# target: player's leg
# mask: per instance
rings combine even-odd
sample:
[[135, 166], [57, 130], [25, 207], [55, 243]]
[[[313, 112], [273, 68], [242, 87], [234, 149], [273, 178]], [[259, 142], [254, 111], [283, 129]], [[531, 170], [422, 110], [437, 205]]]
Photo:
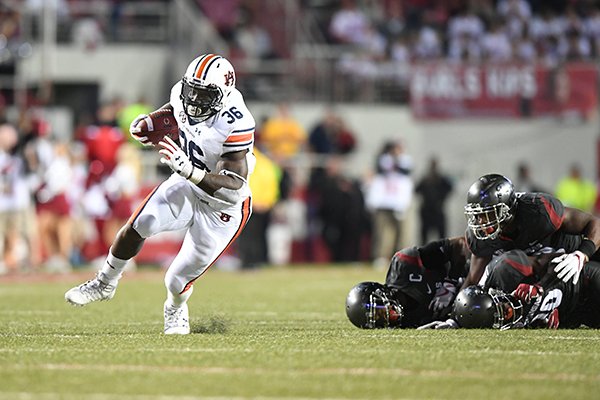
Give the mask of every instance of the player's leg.
[[582, 271], [582, 276], [579, 282], [583, 282], [580, 291], [581, 300], [576, 309], [576, 313], [581, 315], [581, 322], [587, 326], [596, 329], [600, 328], [600, 262], [596, 261], [589, 261], [584, 267]]
[[110, 248], [104, 264], [95, 278], [69, 290], [65, 295], [65, 299], [72, 304], [82, 306], [94, 301], [108, 300], [113, 297], [119, 280], [128, 261], [140, 252], [146, 237], [147, 238], [161, 232], [183, 229], [191, 225], [194, 213], [193, 209], [194, 195], [190, 186], [183, 178], [173, 176], [156, 188], [141, 204], [129, 220], [118, 232]]
[[205, 272], [209, 269], [226, 249], [239, 235], [250, 217], [250, 202], [248, 198], [243, 204], [223, 211], [216, 211], [201, 203], [196, 203], [194, 222], [186, 234], [182, 247], [165, 274], [165, 284], [167, 291], [167, 298], [164, 305], [165, 325], [165, 334], [186, 334], [190, 332], [187, 302], [191, 294], [193, 283]]

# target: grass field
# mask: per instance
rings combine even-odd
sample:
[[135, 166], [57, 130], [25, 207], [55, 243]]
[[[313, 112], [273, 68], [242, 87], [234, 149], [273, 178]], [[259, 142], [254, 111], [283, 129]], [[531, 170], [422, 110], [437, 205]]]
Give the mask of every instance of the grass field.
[[37, 282], [0, 278], [0, 399], [178, 399], [488, 399], [600, 399], [600, 332], [588, 329], [556, 331], [439, 331], [391, 330], [369, 331], [356, 329], [347, 321], [344, 311], [345, 296], [352, 285], [363, 280], [383, 280], [384, 272], [358, 267], [270, 268], [255, 272], [236, 273], [212, 270], [197, 282], [189, 305], [193, 335], [170, 337], [162, 335], [163, 274], [157, 271], [126, 275], [112, 301], [75, 309], [64, 302], [63, 291], [91, 276], [91, 272]]

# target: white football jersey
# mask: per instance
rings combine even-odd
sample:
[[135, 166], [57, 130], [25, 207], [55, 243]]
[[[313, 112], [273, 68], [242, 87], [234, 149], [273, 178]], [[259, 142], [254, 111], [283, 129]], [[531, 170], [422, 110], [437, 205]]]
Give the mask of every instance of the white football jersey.
[[[246, 106], [242, 95], [237, 89], [233, 89], [229, 95], [224, 107], [219, 113], [203, 122], [196, 122], [185, 114], [182, 101], [180, 98], [182, 81], [180, 81], [173, 86], [171, 91], [170, 100], [179, 129], [180, 144], [195, 166], [203, 169], [211, 173], [217, 173], [216, 168], [218, 162], [223, 154], [246, 149], [248, 150], [246, 157], [248, 164], [248, 179], [254, 168], [256, 162], [253, 153], [255, 125], [255, 120]], [[224, 202], [208, 194], [198, 187], [190, 182], [200, 197], [213, 204], [219, 204]], [[247, 182], [242, 189], [241, 202], [251, 195]]]

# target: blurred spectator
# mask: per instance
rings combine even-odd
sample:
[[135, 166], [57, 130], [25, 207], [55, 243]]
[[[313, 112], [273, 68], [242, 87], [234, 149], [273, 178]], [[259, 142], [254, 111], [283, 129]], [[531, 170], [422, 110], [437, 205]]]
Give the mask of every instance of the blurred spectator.
[[415, 187], [415, 192], [420, 195], [421, 199], [420, 214], [420, 222], [421, 244], [425, 244], [429, 242], [428, 234], [433, 231], [436, 235], [434, 240], [441, 239], [446, 237], [446, 220], [445, 203], [453, 187], [451, 180], [440, 173], [438, 161], [437, 157], [431, 157], [429, 164], [429, 169]]
[[239, 16], [239, 11], [243, 0], [220, 0], [215, 2], [214, 0], [196, 0], [204, 14], [212, 22], [219, 33], [224, 39], [229, 41], [233, 39], [236, 26]]
[[250, 178], [249, 184], [252, 190], [252, 216], [241, 234], [238, 244], [238, 249], [241, 262], [241, 267], [250, 269], [258, 267], [270, 261], [269, 258], [269, 243], [267, 240], [267, 230], [270, 224], [271, 216], [271, 211], [279, 199], [280, 192], [279, 187], [281, 176], [281, 168], [255, 147], [253, 152], [256, 157], [256, 165], [253, 173]]
[[497, 4], [497, 8], [498, 16], [504, 19], [507, 25], [507, 34], [511, 37], [521, 37], [526, 25], [532, 14], [530, 4], [524, 0], [500, 0]]
[[389, 259], [396, 250], [403, 247], [402, 239], [403, 225], [406, 213], [412, 202], [414, 187], [412, 179], [410, 175], [413, 167], [412, 158], [405, 151], [401, 140], [386, 142], [376, 160], [376, 174], [368, 184], [366, 191], [366, 206], [372, 212], [373, 218], [372, 254], [374, 265], [378, 267], [383, 267], [387, 265]]
[[11, 154], [17, 143], [17, 130], [11, 125], [3, 123], [0, 127], [0, 275], [9, 272], [15, 271], [18, 267], [18, 256], [16, 251], [16, 247], [19, 242], [20, 229], [19, 224], [18, 190], [19, 182], [25, 182], [23, 164], [20, 158]]
[[420, 59], [436, 59], [442, 55], [442, 44], [438, 33], [432, 26], [425, 25], [420, 30], [417, 37], [414, 48], [414, 54]]
[[118, 111], [116, 116], [118, 125], [122, 132], [125, 136], [129, 142], [135, 144], [136, 146], [143, 147], [142, 145], [129, 134], [129, 127], [131, 123], [138, 115], [143, 114], [148, 114], [154, 110], [147, 102], [144, 97], [140, 97], [137, 101], [125, 106]]
[[[129, 143], [125, 143], [118, 148], [117, 155], [117, 162], [116, 166], [110, 174], [105, 179], [102, 185], [107, 198], [110, 211], [107, 216], [102, 233], [104, 243], [110, 243], [116, 235], [118, 231], [126, 222], [134, 212], [137, 201], [136, 197], [140, 188], [142, 168], [140, 154], [140, 150], [134, 145]], [[135, 263], [129, 263], [127, 267], [130, 269], [135, 268]]]
[[275, 56], [270, 36], [266, 29], [257, 23], [255, 16], [251, 13], [247, 13], [244, 21], [241, 21], [240, 26], [236, 29], [235, 38], [238, 45], [243, 51], [247, 61], [253, 61], [272, 58]]
[[86, 17], [79, 18], [74, 22], [72, 30], [72, 42], [77, 46], [87, 51], [93, 51], [103, 44], [105, 40], [103, 31], [99, 21], [94, 16], [84, 16]]
[[88, 174], [86, 182], [86, 190], [84, 203], [86, 215], [93, 220], [96, 232], [95, 241], [85, 251], [86, 257], [91, 259], [102, 256], [108, 251], [109, 242], [105, 242], [105, 223], [110, 214], [110, 205], [106, 196], [104, 181], [110, 176], [117, 165], [119, 148], [125, 143], [125, 137], [121, 131], [116, 125], [116, 114], [114, 104], [108, 104], [101, 107], [98, 113], [99, 124], [85, 126], [79, 130], [79, 139], [85, 146], [87, 154], [88, 168]]
[[401, 1], [392, 1], [388, 3], [388, 7], [384, 11], [383, 19], [379, 25], [380, 30], [387, 39], [394, 40], [402, 35], [406, 27], [403, 5]]
[[339, 116], [331, 109], [327, 109], [322, 120], [317, 123], [310, 132], [308, 141], [311, 151], [317, 154], [347, 154], [354, 150], [356, 144], [356, 140], [354, 135], [345, 124], [343, 119]]
[[579, 209], [588, 212], [592, 212], [596, 201], [597, 193], [597, 189], [594, 183], [586, 179], [582, 176], [580, 166], [577, 164], [573, 164], [570, 168], [569, 175], [561, 179], [558, 183], [555, 190], [555, 195], [565, 206]]
[[484, 59], [490, 62], [507, 62], [511, 60], [512, 56], [512, 45], [506, 32], [506, 28], [498, 19], [491, 22], [489, 31], [485, 33], [481, 39], [482, 54]]
[[528, 164], [523, 162], [518, 165], [517, 172], [517, 176], [514, 182], [515, 191], [520, 192], [543, 192], [548, 193], [548, 192], [535, 183], [531, 176], [530, 168]]
[[485, 28], [482, 19], [474, 13], [472, 9], [468, 7], [464, 7], [460, 12], [453, 16], [448, 20], [447, 33], [448, 38], [451, 40], [464, 35], [470, 38], [480, 38], [484, 32]]
[[322, 224], [322, 230], [321, 235], [327, 246], [332, 262], [357, 262], [360, 258], [361, 242], [363, 235], [367, 230], [369, 223], [362, 191], [359, 182], [349, 178], [344, 173], [343, 159], [338, 156], [328, 158], [324, 176], [317, 189], [320, 194], [318, 214]]
[[280, 103], [277, 108], [277, 113], [266, 121], [262, 128], [260, 138], [264, 151], [278, 163], [285, 162], [297, 155], [303, 148], [307, 139], [307, 135], [304, 129], [297, 120], [293, 118], [286, 103]]
[[367, 15], [357, 7], [355, 0], [341, 0], [341, 6], [332, 16], [329, 28], [329, 33], [333, 42], [338, 44], [359, 45], [365, 43], [365, 36], [371, 24]]
[[39, 179], [35, 192], [40, 241], [43, 248], [46, 270], [50, 272], [66, 272], [71, 269], [70, 260], [73, 244], [71, 212], [70, 204], [67, 197], [67, 193], [72, 177], [72, 169], [68, 146], [63, 143], [57, 143], [45, 138], [39, 138], [37, 142], [37, 165], [36, 172]]

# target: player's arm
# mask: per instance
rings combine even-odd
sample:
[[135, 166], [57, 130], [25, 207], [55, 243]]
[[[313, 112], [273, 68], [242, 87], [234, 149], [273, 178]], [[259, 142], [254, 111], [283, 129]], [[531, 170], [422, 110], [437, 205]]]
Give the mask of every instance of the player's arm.
[[590, 214], [577, 209], [566, 207], [563, 220], [560, 229], [566, 233], [579, 234], [584, 236], [581, 244], [577, 250], [571, 253], [562, 255], [552, 260], [552, 263], [555, 264], [554, 271], [557, 277], [565, 282], [571, 281], [573, 284], [577, 284], [581, 270], [598, 248], [600, 244], [600, 219]]
[[243, 185], [247, 183], [246, 178], [248, 174], [248, 167], [246, 157], [248, 150], [244, 149], [239, 151], [231, 152], [222, 155], [220, 160], [217, 164], [216, 173], [207, 173], [199, 184], [197, 185], [209, 194], [216, 197], [220, 197], [219, 194], [224, 194], [230, 191], [236, 191], [242, 188]]
[[483, 275], [485, 268], [490, 261], [492, 257], [483, 257], [477, 256], [473, 254], [471, 257], [470, 267], [467, 276], [464, 281], [461, 290], [469, 286], [478, 284], [478, 283]]
[[173, 171], [201, 188], [208, 194], [225, 202], [231, 204], [237, 203], [241, 196], [241, 190], [247, 183], [248, 167], [246, 159], [247, 149], [225, 153], [221, 157], [214, 172], [210, 172], [194, 165], [182, 149], [171, 138], [166, 136], [159, 144], [162, 148], [158, 151], [162, 156], [161, 163], [168, 165]]
[[585, 254], [589, 257], [597, 250], [600, 245], [600, 218], [597, 217], [591, 214], [574, 208], [566, 207], [565, 210], [563, 222], [560, 229], [567, 233], [576, 234], [581, 234], [594, 244], [594, 250], [589, 254]]

